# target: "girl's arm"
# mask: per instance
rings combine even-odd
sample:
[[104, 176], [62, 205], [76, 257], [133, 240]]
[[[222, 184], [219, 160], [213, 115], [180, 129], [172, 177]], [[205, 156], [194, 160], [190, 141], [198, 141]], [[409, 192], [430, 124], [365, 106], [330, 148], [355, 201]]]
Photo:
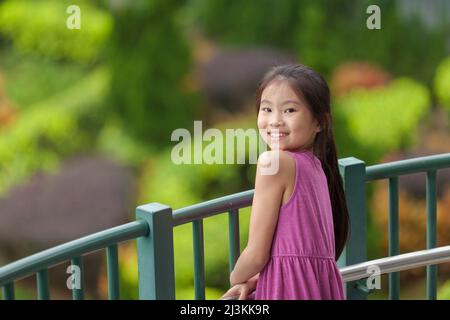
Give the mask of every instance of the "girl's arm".
[[260, 273], [258, 273], [250, 279], [248, 280], [250, 281], [254, 281], [256, 284], [259, 279]]
[[[269, 259], [273, 236], [277, 222], [279, 210], [281, 205], [287, 179], [287, 166], [292, 166], [293, 159], [284, 152], [265, 151], [258, 160], [255, 184], [255, 189], [251, 212], [248, 243], [240, 256], [230, 277], [231, 286], [240, 283], [246, 282], [261, 271]], [[265, 174], [264, 164], [270, 161], [271, 165], [278, 164], [278, 170], [273, 174]]]

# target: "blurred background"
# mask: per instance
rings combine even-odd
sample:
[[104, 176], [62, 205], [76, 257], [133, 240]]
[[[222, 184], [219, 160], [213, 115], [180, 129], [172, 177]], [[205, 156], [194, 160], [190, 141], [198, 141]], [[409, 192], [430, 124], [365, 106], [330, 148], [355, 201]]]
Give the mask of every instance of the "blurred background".
[[[0, 0], [0, 265], [64, 242], [133, 220], [135, 207], [148, 202], [159, 202], [175, 208], [254, 188], [255, 165], [174, 165], [169, 157], [173, 146], [169, 136], [175, 128], [193, 129], [193, 120], [203, 120], [203, 128], [256, 128], [254, 97], [257, 82], [271, 65], [302, 62], [326, 76], [332, 92], [332, 106], [339, 158], [353, 156], [365, 161], [367, 165], [419, 156], [450, 152], [450, 2], [443, 0], [370, 0], [244, 0], [92, 0], [78, 1], [56, 0], [22, 1]], [[400, 178], [400, 253], [425, 249], [425, 174], [416, 174]], [[227, 216], [221, 216], [205, 219], [206, 298], [217, 299], [227, 289], [229, 280]], [[387, 256], [387, 219], [388, 205], [387, 182], [379, 182], [368, 187], [369, 259]], [[193, 279], [192, 234], [190, 224], [174, 229], [175, 253], [176, 299], [194, 298]], [[121, 298], [137, 299], [137, 265], [135, 241], [119, 246]], [[438, 245], [450, 244], [450, 169], [438, 172]], [[103, 253], [93, 253], [85, 261], [87, 298], [107, 298], [107, 284]], [[425, 267], [401, 273], [401, 299], [425, 299]], [[71, 293], [66, 286], [66, 264], [50, 271], [51, 298], [70, 299]], [[439, 266], [438, 299], [450, 299], [449, 264]], [[18, 299], [35, 299], [35, 277], [17, 282], [16, 293]], [[366, 8], [373, 3], [381, 8], [381, 30], [368, 30]], [[67, 6], [77, 4], [81, 10], [81, 29], [66, 28]], [[250, 209], [241, 210], [241, 249], [246, 245]], [[387, 277], [383, 276], [382, 285], [369, 299], [386, 299], [388, 290]]]

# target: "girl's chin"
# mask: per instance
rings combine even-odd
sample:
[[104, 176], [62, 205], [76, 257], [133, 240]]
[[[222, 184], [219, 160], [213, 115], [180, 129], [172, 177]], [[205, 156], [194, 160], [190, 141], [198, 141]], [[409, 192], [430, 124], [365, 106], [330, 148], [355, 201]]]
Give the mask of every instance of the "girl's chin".
[[288, 145], [284, 139], [278, 140], [264, 139], [264, 141], [271, 150], [284, 150], [288, 149]]
[[285, 145], [283, 144], [271, 144], [273, 143], [269, 144], [269, 146], [271, 150], [277, 150], [282, 151], [287, 149]]

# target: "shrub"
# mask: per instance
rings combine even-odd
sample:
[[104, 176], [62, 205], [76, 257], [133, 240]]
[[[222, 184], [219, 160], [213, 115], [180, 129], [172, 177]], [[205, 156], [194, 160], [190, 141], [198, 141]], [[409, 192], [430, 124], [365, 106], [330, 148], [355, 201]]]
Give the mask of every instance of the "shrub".
[[[416, 138], [414, 134], [421, 120], [429, 109], [430, 103], [429, 93], [426, 87], [408, 78], [400, 78], [392, 81], [389, 85], [371, 90], [358, 89], [336, 100], [334, 111], [337, 115], [338, 121], [342, 122], [339, 126], [335, 126], [336, 130], [342, 132], [337, 134], [340, 138], [338, 143], [342, 148], [344, 153], [369, 161], [378, 161], [381, 156], [387, 152], [407, 147], [414, 143]], [[343, 140], [342, 131], [345, 131], [351, 142]]]
[[111, 93], [109, 101], [112, 109], [123, 120], [127, 130], [134, 138], [146, 143], [161, 147], [165, 146], [170, 140], [170, 133], [177, 128], [186, 128], [195, 114], [195, 98], [185, 87], [183, 83], [191, 65], [191, 58], [189, 48], [176, 18], [180, 5], [179, 1], [167, 0], [160, 0], [144, 1], [140, 0], [128, 3], [114, 12], [115, 27], [111, 37], [108, 49], [109, 64], [112, 71]]
[[200, 25], [207, 35], [217, 40], [222, 43], [230, 45], [269, 45], [289, 48], [291, 44], [293, 29], [297, 21], [300, 1], [296, 0], [276, 1], [278, 0], [255, 0], [240, 2], [232, 2], [225, 0], [207, 1], [209, 0], [201, 0], [193, 2], [193, 20]]
[[58, 92], [63, 91], [80, 80], [90, 72], [92, 68], [86, 65], [70, 61], [62, 62], [46, 57], [30, 55], [18, 53], [11, 48], [6, 48], [0, 52], [1, 70], [4, 74], [5, 93], [12, 103], [20, 109], [23, 109], [32, 106], [35, 102], [44, 100]]
[[38, 102], [22, 113], [13, 126], [4, 131], [0, 137], [0, 194], [38, 170], [51, 170], [56, 168], [61, 158], [80, 150], [87, 149], [92, 143], [92, 136], [96, 131], [102, 118], [99, 113], [102, 103], [107, 91], [108, 81], [108, 73], [103, 69], [99, 69], [69, 89], [44, 101]]
[[44, 0], [42, 1], [6, 1], [0, 5], [0, 32], [13, 41], [15, 47], [22, 52], [35, 52], [48, 57], [69, 59], [84, 62], [90, 62], [97, 58], [99, 52], [112, 27], [112, 19], [108, 13], [97, 8], [84, 1], [76, 1], [81, 10], [81, 28], [72, 30], [66, 28], [66, 20], [69, 16], [66, 12], [68, 6], [74, 4], [73, 1], [63, 0]]

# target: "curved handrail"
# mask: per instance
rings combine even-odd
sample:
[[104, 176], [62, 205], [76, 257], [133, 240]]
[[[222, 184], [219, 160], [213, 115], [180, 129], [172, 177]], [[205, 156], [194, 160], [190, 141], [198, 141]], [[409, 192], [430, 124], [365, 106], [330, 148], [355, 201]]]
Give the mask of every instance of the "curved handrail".
[[425, 167], [427, 172], [448, 167], [450, 163], [450, 153], [441, 154], [421, 157], [397, 161], [369, 166], [366, 169], [366, 181], [369, 181], [387, 178], [394, 176], [423, 172]]
[[399, 271], [407, 270], [419, 267], [438, 264], [448, 262], [450, 262], [450, 245], [436, 248], [424, 250], [393, 256], [372, 260], [357, 264], [341, 268], [341, 274], [345, 282], [357, 280], [366, 278], [372, 275], [372, 273], [368, 273], [368, 268], [372, 266], [377, 266], [380, 270], [380, 274], [384, 274]]
[[41, 269], [50, 267], [71, 259], [72, 257], [95, 251], [116, 243], [148, 235], [149, 231], [149, 227], [146, 221], [142, 220], [139, 220], [108, 229], [65, 243], [37, 253], [19, 260], [15, 261], [0, 268], [0, 287], [9, 282], [19, 280], [41, 270]]
[[173, 212], [173, 226], [181, 225], [199, 219], [211, 216], [235, 209], [246, 207], [251, 205], [254, 193], [254, 189], [245, 191], [214, 199], [203, 202], [193, 205], [178, 209]]

